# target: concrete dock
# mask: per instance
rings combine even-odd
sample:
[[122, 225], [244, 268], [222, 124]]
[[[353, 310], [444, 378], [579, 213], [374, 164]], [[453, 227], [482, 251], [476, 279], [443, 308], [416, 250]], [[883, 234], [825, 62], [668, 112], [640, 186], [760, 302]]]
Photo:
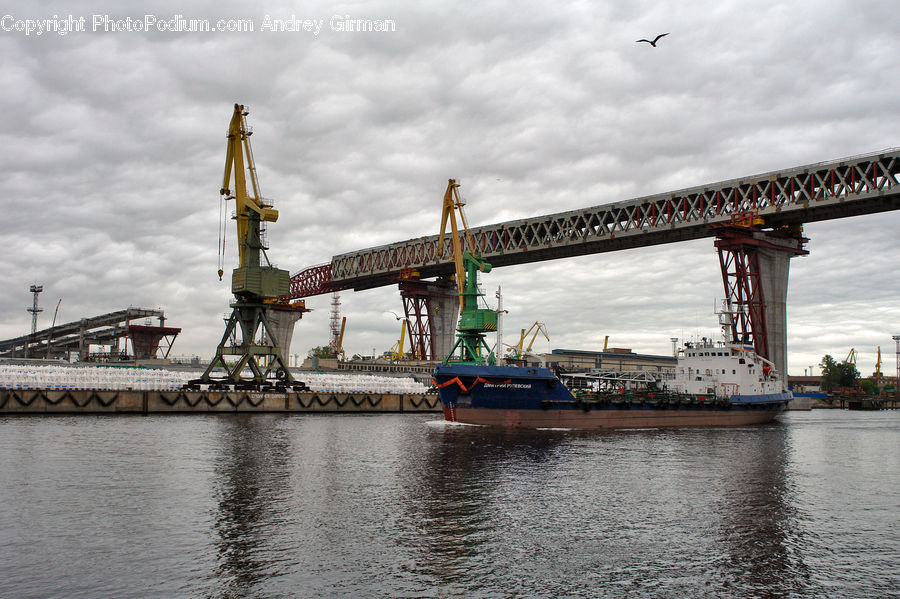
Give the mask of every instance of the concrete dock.
[[86, 390], [11, 389], [1, 389], [0, 394], [0, 415], [24, 414], [117, 414], [273, 412], [292, 413], [404, 413], [441, 412], [442, 407], [437, 394], [389, 394], [290, 392], [286, 393], [233, 391], [221, 392], [197, 391]]

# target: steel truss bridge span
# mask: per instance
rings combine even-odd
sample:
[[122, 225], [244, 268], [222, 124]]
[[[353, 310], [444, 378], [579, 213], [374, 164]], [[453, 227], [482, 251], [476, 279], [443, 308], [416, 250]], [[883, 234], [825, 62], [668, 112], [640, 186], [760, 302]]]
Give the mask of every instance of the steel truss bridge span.
[[[749, 213], [761, 217], [768, 229], [900, 209], [900, 147], [888, 150], [783, 170], [609, 204], [472, 228], [476, 252], [497, 267], [711, 237], [716, 234], [713, 225], [731, 222], [737, 216]], [[344, 289], [360, 290], [394, 284], [413, 275], [423, 278], [451, 275], [454, 271], [448, 236], [439, 248], [437, 234], [337, 255], [330, 262], [305, 269], [292, 275], [289, 298], [302, 298]]]

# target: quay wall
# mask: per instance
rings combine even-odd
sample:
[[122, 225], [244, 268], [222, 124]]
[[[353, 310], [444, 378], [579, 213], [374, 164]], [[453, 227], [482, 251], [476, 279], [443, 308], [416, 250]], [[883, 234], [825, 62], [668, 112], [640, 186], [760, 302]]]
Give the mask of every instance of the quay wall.
[[294, 413], [406, 413], [441, 412], [442, 408], [437, 394], [391, 394], [351, 393], [215, 391], [90, 390], [7, 389], [0, 389], [0, 415], [24, 414], [129, 414], [271, 412]]

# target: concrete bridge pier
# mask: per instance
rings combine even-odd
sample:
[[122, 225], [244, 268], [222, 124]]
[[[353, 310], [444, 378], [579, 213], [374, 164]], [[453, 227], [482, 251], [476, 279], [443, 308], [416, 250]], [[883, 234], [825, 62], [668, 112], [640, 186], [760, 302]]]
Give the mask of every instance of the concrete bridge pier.
[[[283, 356], [289, 356], [295, 323], [302, 317], [303, 313], [307, 311], [304, 302], [301, 306], [273, 304], [266, 308], [266, 314]], [[268, 345], [273, 345], [269, 340]]]
[[761, 248], [759, 254], [760, 270], [763, 296], [765, 300], [764, 304], [767, 339], [767, 345], [769, 349], [769, 358], [775, 365], [776, 369], [786, 380], [787, 374], [787, 321], [786, 310], [790, 259], [796, 255], [793, 250], [777, 250], [769, 248]]
[[718, 229], [715, 245], [718, 249], [726, 298], [734, 314], [733, 342], [742, 341], [752, 343], [756, 352], [771, 361], [779, 373], [786, 378], [787, 374], [787, 324], [786, 311], [790, 258], [809, 253], [802, 247], [807, 240], [797, 231], [762, 231], [758, 229], [732, 226]]

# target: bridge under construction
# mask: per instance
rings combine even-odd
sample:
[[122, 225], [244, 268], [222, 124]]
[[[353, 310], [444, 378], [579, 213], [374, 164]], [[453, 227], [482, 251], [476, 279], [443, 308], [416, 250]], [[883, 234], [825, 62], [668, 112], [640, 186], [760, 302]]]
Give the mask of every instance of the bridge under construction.
[[[592, 207], [471, 228], [473, 248], [461, 237], [461, 243], [497, 267], [711, 237], [715, 238], [726, 298], [735, 311], [735, 334], [744, 342], [752, 343], [759, 354], [771, 360], [779, 371], [786, 374], [786, 300], [790, 257], [805, 254], [802, 224], [900, 209], [900, 148], [855, 156]], [[283, 299], [296, 299], [347, 289], [361, 290], [397, 284], [402, 297], [415, 359], [440, 359], [453, 339], [458, 301], [450, 278], [454, 271], [450, 239], [431, 235], [337, 255], [328, 263], [305, 268], [291, 277], [289, 294]]]
[[[103, 357], [113, 360], [129, 359], [144, 360], [156, 358], [161, 348], [164, 352], [163, 357], [167, 357], [175, 338], [180, 332], [181, 328], [165, 327], [165, 314], [160, 310], [129, 307], [125, 309], [48, 328], [26, 335], [0, 342], [0, 357], [47, 358], [63, 358], [76, 353], [82, 362], [91, 358], [90, 349], [91, 345], [109, 345], [112, 349]], [[158, 325], [136, 324], [132, 321], [151, 319], [158, 319]]]

